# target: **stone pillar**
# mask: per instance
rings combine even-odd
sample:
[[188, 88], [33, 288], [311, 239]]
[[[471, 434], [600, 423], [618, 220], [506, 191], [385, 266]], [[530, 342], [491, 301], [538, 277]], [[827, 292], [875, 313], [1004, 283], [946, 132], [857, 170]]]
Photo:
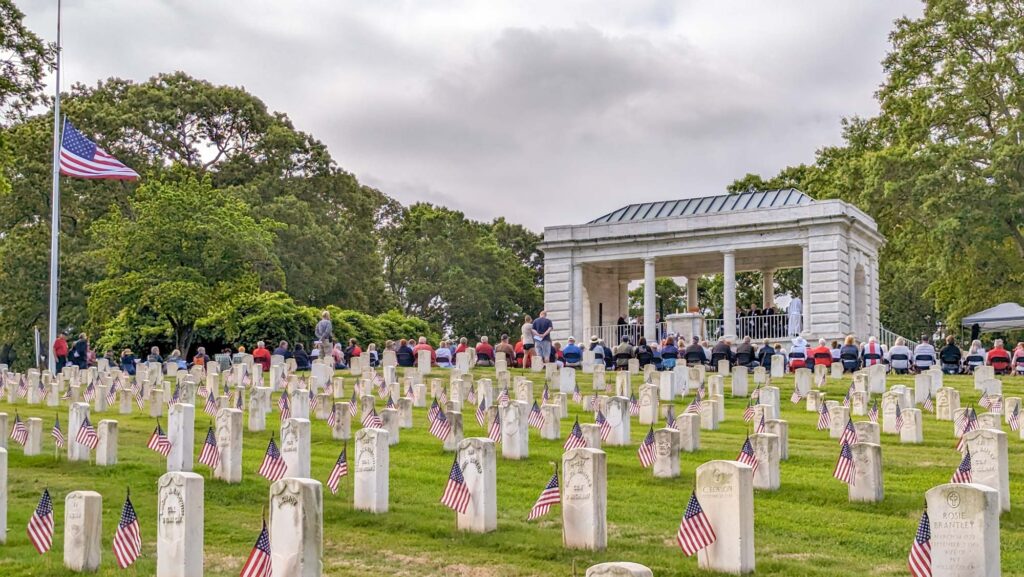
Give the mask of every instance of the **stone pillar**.
[[581, 264], [572, 264], [572, 291], [571, 295], [572, 301], [571, 310], [572, 318], [570, 324], [571, 335], [581, 338], [586, 324], [584, 317], [584, 306], [583, 269]]
[[491, 532], [497, 530], [496, 458], [495, 443], [488, 438], [466, 438], [458, 444], [458, 457], [466, 485], [470, 492], [471, 498], [465, 514], [457, 513], [456, 517], [457, 527], [461, 530], [479, 533]]
[[285, 478], [274, 483], [270, 490], [270, 511], [269, 534], [272, 545], [271, 574], [292, 577], [318, 577], [322, 576], [323, 525], [322, 486], [320, 482], [310, 479]]
[[585, 448], [578, 448], [564, 453], [562, 463], [564, 486], [562, 507], [563, 525], [563, 543], [566, 548], [573, 549], [602, 550], [606, 548], [607, 540], [606, 510], [607, 506], [606, 454], [600, 450]]
[[699, 297], [698, 287], [700, 275], [696, 274], [692, 274], [686, 277], [687, 305], [688, 312], [699, 308], [699, 304], [698, 295]]
[[118, 422], [114, 420], [101, 420], [97, 425], [98, 443], [96, 451], [96, 458], [95, 463], [99, 466], [112, 466], [117, 464], [118, 460]]
[[194, 405], [180, 404], [173, 404], [168, 412], [168, 426], [167, 435], [171, 445], [171, 450], [167, 458], [167, 471], [191, 471], [193, 467], [194, 435]]
[[925, 493], [927, 509], [931, 522], [931, 553], [933, 577], [959, 577], [967, 575], [974, 577], [997, 577], [1001, 575], [1000, 540], [999, 528], [1000, 500], [998, 491], [977, 483], [963, 484], [950, 484], [937, 485]]
[[356, 436], [354, 467], [354, 509], [377, 513], [387, 513], [389, 498], [389, 450], [387, 430], [372, 428], [364, 428], [357, 431]]
[[762, 291], [763, 295], [762, 302], [762, 308], [774, 307], [774, 279], [775, 269], [765, 269], [761, 271], [762, 273]]
[[68, 494], [65, 501], [64, 548], [64, 566], [75, 572], [94, 572], [98, 570], [101, 560], [102, 522], [102, 498], [99, 493], [92, 491], [75, 491]]
[[204, 480], [201, 475], [190, 472], [168, 472], [158, 479], [157, 544], [157, 577], [190, 577], [203, 574], [204, 556], [203, 552], [204, 540]]
[[643, 313], [644, 325], [644, 333], [643, 335], [647, 342], [653, 344], [656, 338], [656, 278], [655, 257], [645, 257], [643, 261], [644, 265], [644, 309]]
[[[618, 281], [618, 315], [624, 318], [628, 318], [629, 313], [628, 304], [628, 289], [629, 279], [620, 279]], [[608, 322], [604, 323], [609, 326], [612, 322]], [[609, 321], [612, 321], [612, 317], [609, 315]]]
[[755, 569], [754, 540], [753, 474], [750, 466], [734, 461], [713, 460], [697, 467], [695, 493], [717, 537], [715, 542], [697, 554], [699, 567], [727, 573], [740, 574], [752, 573]]
[[811, 330], [811, 290], [810, 257], [808, 244], [801, 244], [802, 256], [802, 321], [801, 325], [802, 333], [810, 334]]
[[[220, 460], [218, 466], [213, 472], [213, 477], [229, 483], [240, 483], [242, 479], [242, 450], [243, 446], [242, 411], [238, 409], [223, 409], [218, 412], [216, 419], [216, 440], [220, 455]], [[250, 415], [254, 412], [261, 413], [261, 409], [250, 407]]]
[[724, 335], [728, 338], [734, 339], [736, 336], [736, 287], [735, 252], [731, 250], [722, 251], [723, 261], [723, 319]]
[[299, 418], [289, 418], [281, 426], [280, 436], [281, 442], [280, 450], [281, 456], [287, 466], [285, 477], [290, 478], [310, 478], [310, 456], [311, 444], [310, 431], [311, 425], [309, 419]]

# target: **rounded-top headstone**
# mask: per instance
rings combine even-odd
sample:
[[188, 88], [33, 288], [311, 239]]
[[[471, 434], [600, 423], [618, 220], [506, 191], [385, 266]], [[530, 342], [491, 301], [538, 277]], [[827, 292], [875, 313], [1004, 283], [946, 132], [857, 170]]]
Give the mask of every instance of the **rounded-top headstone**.
[[607, 562], [589, 567], [586, 572], [586, 577], [653, 577], [653, 573], [651, 569], [643, 565], [631, 562]]

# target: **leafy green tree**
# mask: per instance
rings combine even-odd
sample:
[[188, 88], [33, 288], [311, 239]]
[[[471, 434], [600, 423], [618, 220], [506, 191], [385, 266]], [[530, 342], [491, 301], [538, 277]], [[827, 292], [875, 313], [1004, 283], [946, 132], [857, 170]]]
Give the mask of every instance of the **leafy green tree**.
[[173, 331], [175, 348], [187, 355], [191, 345], [196, 322], [208, 314], [217, 302], [240, 293], [283, 288], [284, 280], [276, 255], [270, 251], [277, 222], [254, 219], [245, 203], [226, 192], [213, 188], [208, 179], [201, 180], [184, 172], [179, 177], [147, 180], [124, 208], [112, 207], [108, 215], [96, 221], [90, 229], [97, 242], [93, 255], [103, 267], [104, 277], [88, 286], [90, 320], [93, 326], [102, 327], [124, 309], [151, 314], [166, 321]]
[[[655, 285], [656, 301], [656, 309], [664, 319], [665, 315], [686, 310], [686, 290], [670, 277], [661, 277], [656, 279]], [[636, 318], [642, 318], [644, 311], [644, 295], [645, 283], [641, 282], [638, 287], [630, 291], [628, 295], [629, 311], [630, 316]]]
[[536, 282], [536, 271], [525, 264], [514, 251], [500, 245], [490, 225], [469, 220], [460, 212], [423, 203], [408, 207], [382, 237], [386, 285], [406, 314], [426, 319], [437, 331], [469, 336], [494, 335], [510, 331], [524, 314], [536, 312], [542, 305], [542, 293]]
[[45, 75], [54, 63], [56, 54], [54, 46], [41, 40], [35, 33], [24, 25], [24, 15], [12, 0], [0, 0], [0, 116], [6, 120], [19, 119], [31, 108], [46, 102], [43, 92]]

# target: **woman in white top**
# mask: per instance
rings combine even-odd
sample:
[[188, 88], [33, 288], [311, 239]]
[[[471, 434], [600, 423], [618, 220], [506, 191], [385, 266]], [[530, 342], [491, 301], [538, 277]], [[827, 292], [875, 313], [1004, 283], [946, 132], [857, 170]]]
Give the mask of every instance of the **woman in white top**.
[[521, 328], [521, 338], [523, 345], [523, 349], [524, 357], [522, 367], [525, 368], [528, 364], [527, 358], [532, 354], [531, 351], [535, 345], [533, 330], [532, 317], [529, 315], [525, 315], [524, 319], [524, 323]]
[[[909, 371], [911, 364], [912, 354], [910, 350], [906, 345], [906, 341], [903, 337], [899, 337], [895, 342], [894, 346], [888, 351], [887, 356], [891, 370], [899, 374], [905, 374]], [[893, 359], [894, 354], [897, 358]]]
[[969, 373], [973, 373], [975, 368], [984, 364], [986, 356], [986, 352], [981, 343], [980, 340], [973, 340], [964, 361], [965, 366]]

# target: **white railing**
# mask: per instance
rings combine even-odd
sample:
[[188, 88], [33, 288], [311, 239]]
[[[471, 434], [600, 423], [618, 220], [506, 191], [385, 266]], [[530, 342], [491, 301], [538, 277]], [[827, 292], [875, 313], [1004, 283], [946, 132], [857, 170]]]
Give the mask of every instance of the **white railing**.
[[[776, 314], [772, 315], [737, 316], [736, 323], [737, 338], [749, 337], [753, 340], [781, 340], [790, 337], [788, 314]], [[724, 334], [724, 323], [722, 319], [705, 319], [705, 335], [707, 339], [713, 340]]]
[[[623, 336], [627, 336], [632, 344], [636, 344], [643, 335], [643, 325], [631, 324], [623, 325], [606, 325], [590, 327], [581, 340], [582, 343], [589, 343], [592, 336], [596, 336], [604, 341], [607, 346], [613, 347], [620, 342]], [[667, 327], [666, 323], [662, 322], [656, 324], [656, 330], [657, 340], [659, 341], [667, 335]]]
[[878, 341], [888, 349], [892, 347], [898, 338], [903, 338], [906, 342], [906, 346], [913, 350], [919, 342], [917, 342], [897, 334], [889, 330], [884, 327], [880, 326], [879, 332]]

